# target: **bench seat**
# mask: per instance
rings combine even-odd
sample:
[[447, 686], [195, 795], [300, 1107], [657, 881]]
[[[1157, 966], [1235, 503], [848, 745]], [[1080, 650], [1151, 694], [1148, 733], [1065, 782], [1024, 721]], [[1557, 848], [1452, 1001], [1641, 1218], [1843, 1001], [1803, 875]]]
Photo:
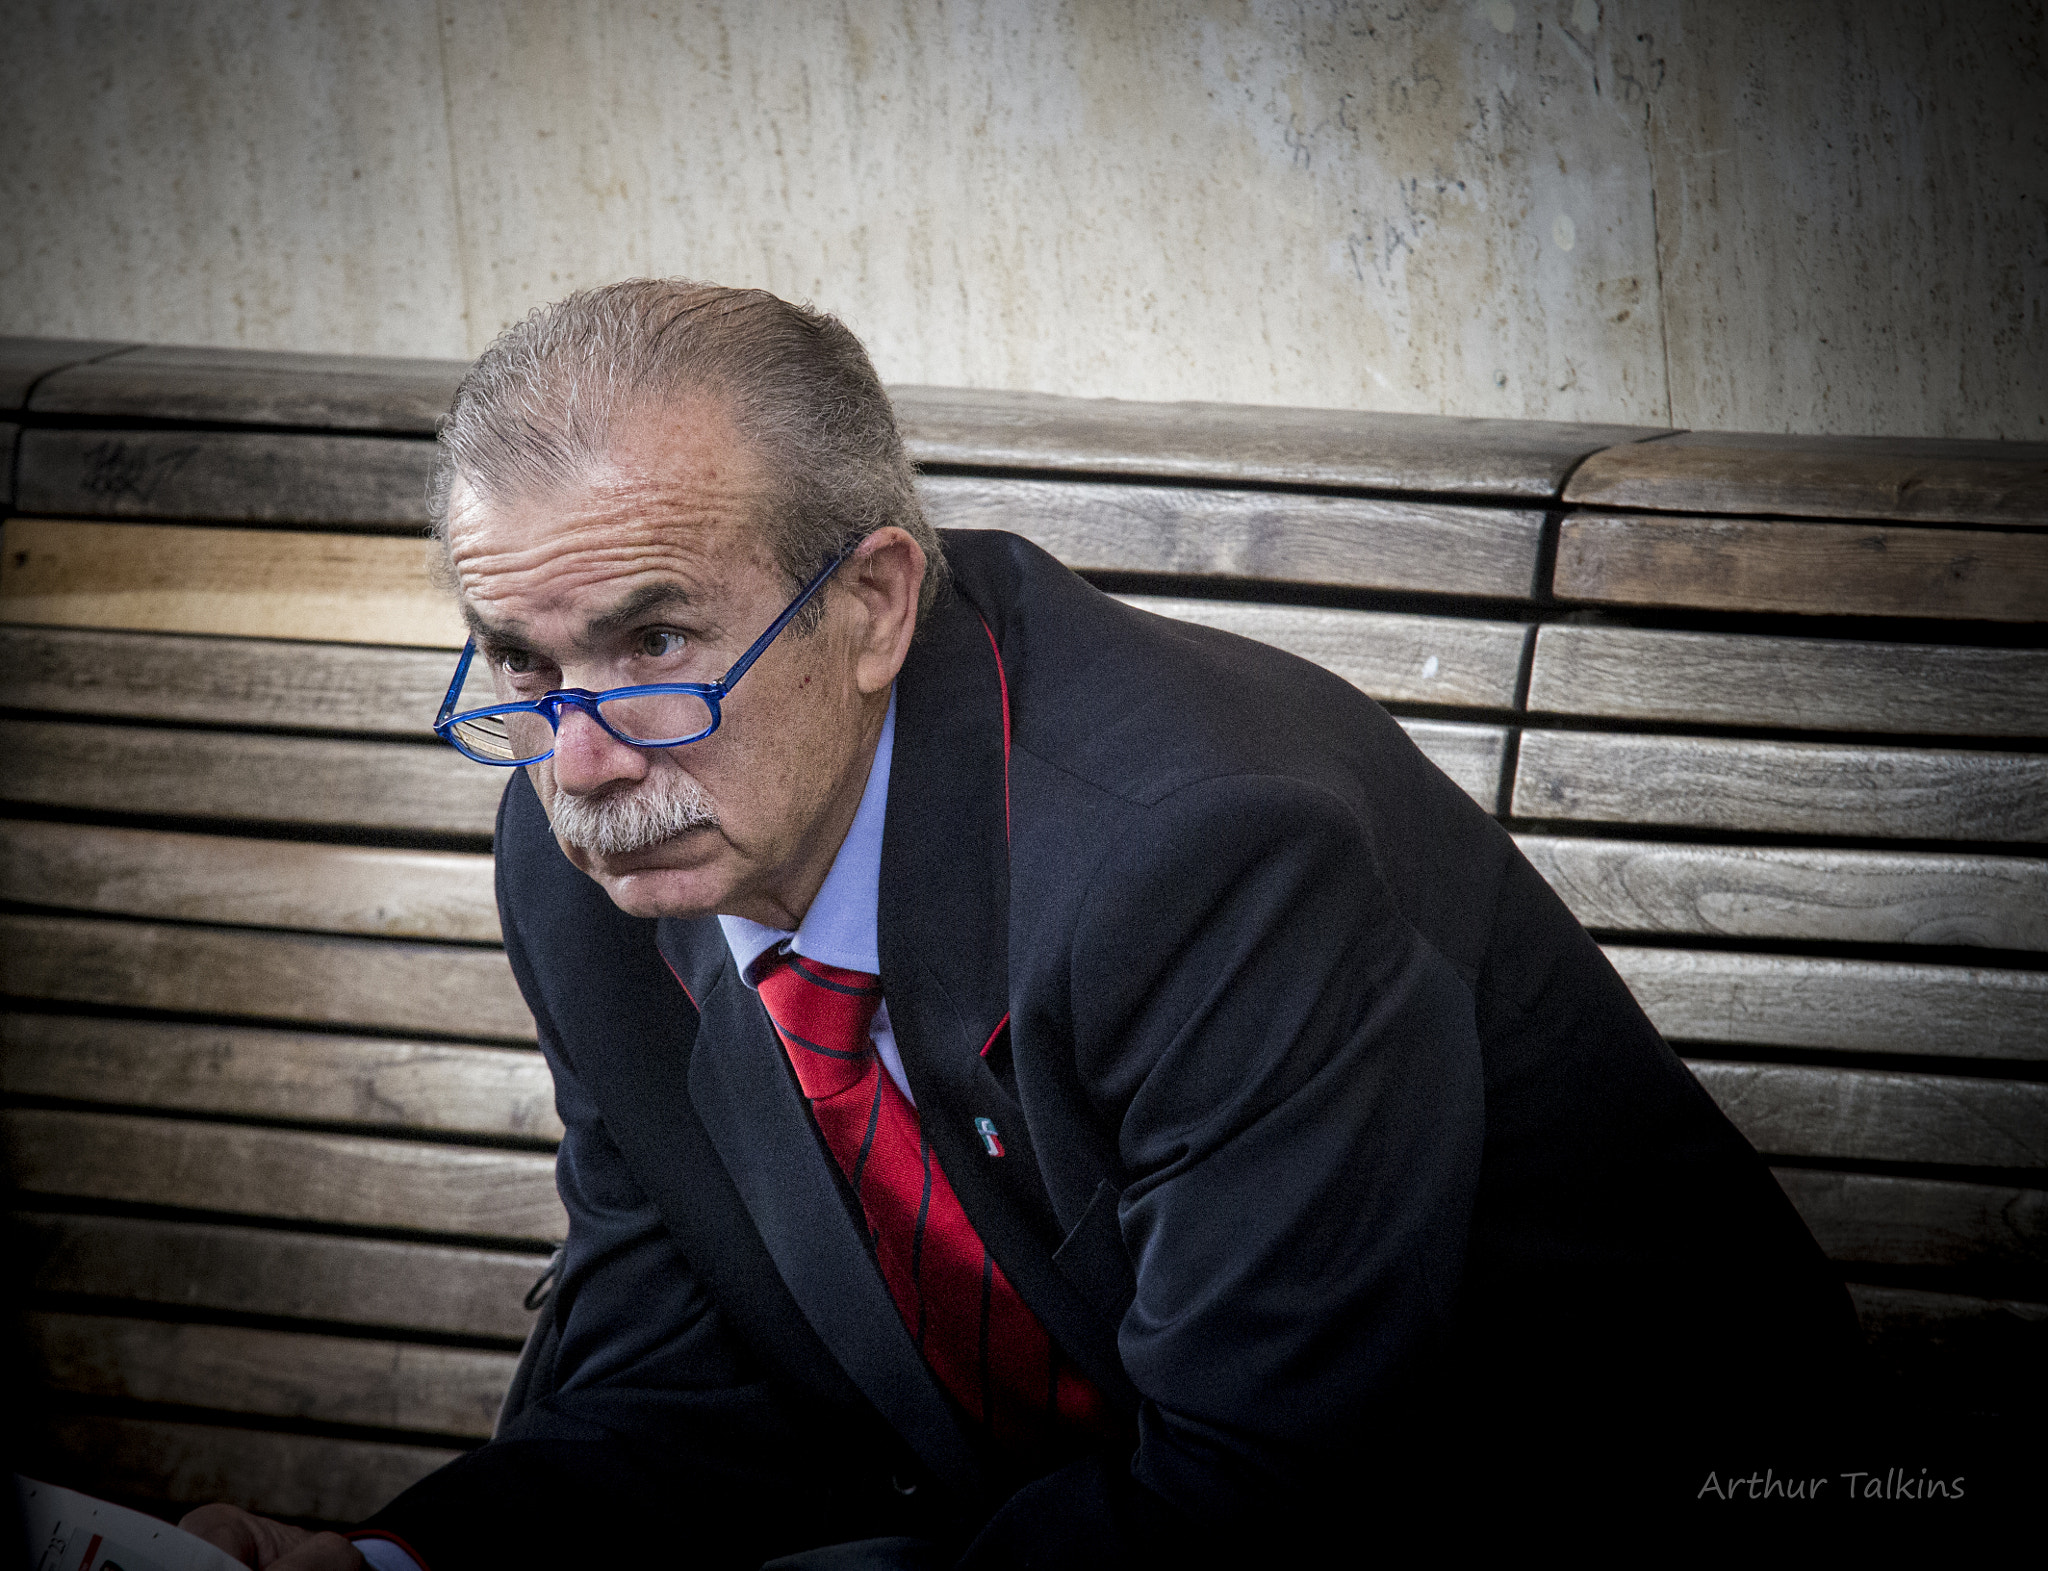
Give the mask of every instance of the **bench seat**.
[[[10, 339], [0, 342], [0, 452], [12, 453], [0, 533], [0, 748], [0, 1117], [29, 1284], [25, 1321], [51, 1390], [50, 1435], [72, 1483], [160, 1509], [221, 1497], [305, 1521], [350, 1521], [487, 1433], [530, 1317], [520, 1301], [565, 1226], [552, 1181], [552, 1089], [498, 940], [488, 838], [502, 778], [461, 760], [426, 731], [462, 637], [421, 541], [432, 432], [460, 365]], [[935, 523], [1018, 531], [1138, 607], [1264, 640], [1320, 663], [1387, 705], [1427, 754], [1508, 830], [1597, 939], [1662, 1031], [1756, 1146], [1851, 1285], [1891, 1401], [1957, 1415], [2035, 1411], [2048, 1312], [2048, 446], [1887, 442], [1056, 398], [906, 387], [897, 401]]]

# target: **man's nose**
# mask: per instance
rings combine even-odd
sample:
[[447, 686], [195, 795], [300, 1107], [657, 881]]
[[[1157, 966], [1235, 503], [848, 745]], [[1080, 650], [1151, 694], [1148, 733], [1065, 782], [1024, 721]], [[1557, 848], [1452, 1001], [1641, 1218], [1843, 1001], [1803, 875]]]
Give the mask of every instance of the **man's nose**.
[[590, 794], [643, 779], [649, 766], [648, 751], [627, 745], [606, 731], [590, 713], [572, 704], [562, 708], [551, 761], [556, 787], [573, 795]]

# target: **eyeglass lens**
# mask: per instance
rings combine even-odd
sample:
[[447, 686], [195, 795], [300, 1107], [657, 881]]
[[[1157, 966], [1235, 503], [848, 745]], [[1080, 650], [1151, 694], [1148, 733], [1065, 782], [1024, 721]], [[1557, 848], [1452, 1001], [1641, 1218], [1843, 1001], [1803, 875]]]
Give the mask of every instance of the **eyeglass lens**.
[[[692, 694], [662, 693], [604, 700], [598, 707], [605, 722], [620, 734], [636, 740], [653, 743], [686, 741], [702, 734], [712, 725], [711, 709], [702, 698]], [[554, 745], [554, 729], [546, 717], [534, 711], [490, 715], [459, 722], [452, 729], [462, 748], [475, 755], [500, 763], [533, 759], [548, 753]]]

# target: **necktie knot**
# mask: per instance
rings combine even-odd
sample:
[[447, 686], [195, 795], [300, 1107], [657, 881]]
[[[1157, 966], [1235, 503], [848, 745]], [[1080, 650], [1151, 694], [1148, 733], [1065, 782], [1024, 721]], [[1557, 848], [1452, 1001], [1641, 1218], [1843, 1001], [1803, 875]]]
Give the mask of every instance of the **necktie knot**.
[[774, 959], [756, 984], [767, 1013], [783, 1042], [805, 1096], [814, 1102], [840, 1094], [862, 1083], [875, 1050], [868, 1032], [882, 996], [877, 975], [830, 966], [789, 952]]

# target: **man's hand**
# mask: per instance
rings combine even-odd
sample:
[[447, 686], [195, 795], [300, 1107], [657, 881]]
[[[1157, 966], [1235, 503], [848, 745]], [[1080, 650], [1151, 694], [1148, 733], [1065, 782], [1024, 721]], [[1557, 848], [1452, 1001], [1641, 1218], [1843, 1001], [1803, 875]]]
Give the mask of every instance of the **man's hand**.
[[194, 1509], [179, 1522], [179, 1527], [261, 1571], [363, 1571], [366, 1561], [350, 1541], [332, 1532], [316, 1533], [253, 1514], [229, 1504], [216, 1503]]

